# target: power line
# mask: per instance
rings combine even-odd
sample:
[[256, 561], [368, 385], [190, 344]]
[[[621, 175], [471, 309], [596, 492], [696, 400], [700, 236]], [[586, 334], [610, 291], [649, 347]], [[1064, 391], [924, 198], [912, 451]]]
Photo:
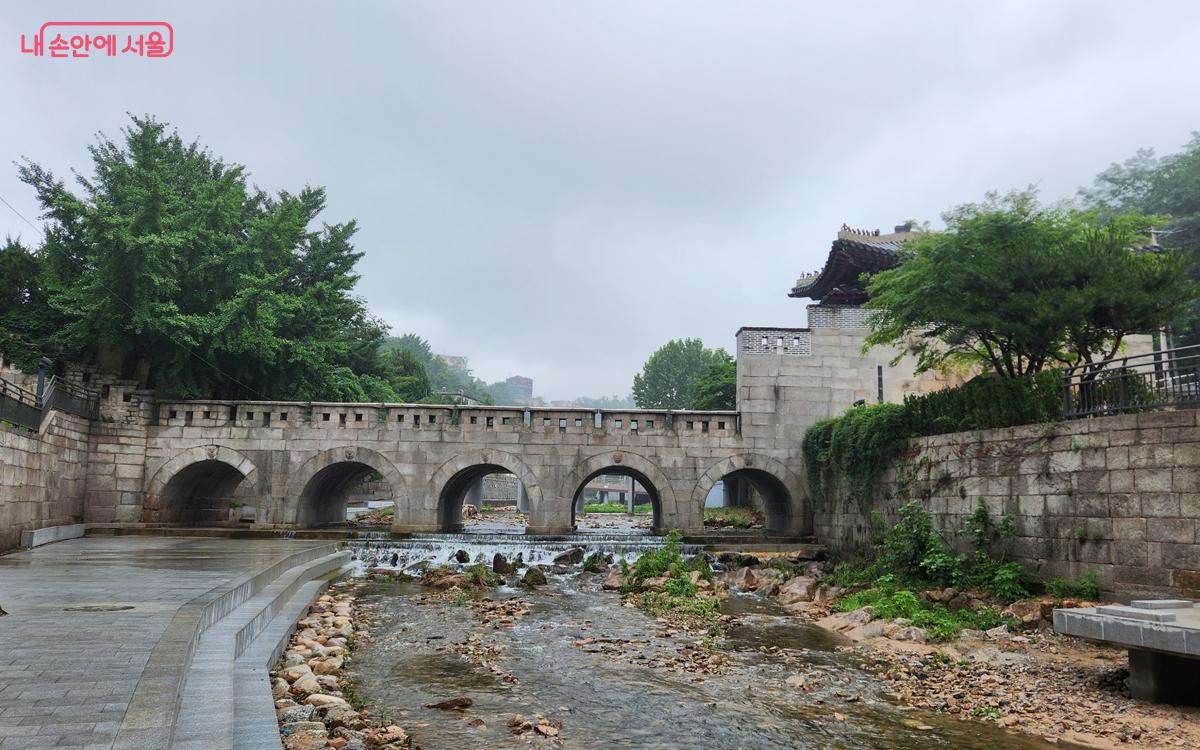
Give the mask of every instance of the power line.
[[[268, 396], [245, 384], [223, 371], [214, 363], [206, 359], [186, 344], [167, 334], [167, 339], [201, 362], [209, 367], [219, 375], [229, 380], [264, 400], [271, 400]], [[37, 232], [45, 232], [44, 228], [39, 228], [19, 211], [0, 194], [0, 201]], [[104, 283], [100, 282], [101, 286], [116, 300], [126, 307], [132, 313], [136, 313], [134, 307], [127, 301]], [[60, 257], [66, 257], [78, 266], [84, 273], [88, 270], [83, 264], [66, 253], [62, 253]]]

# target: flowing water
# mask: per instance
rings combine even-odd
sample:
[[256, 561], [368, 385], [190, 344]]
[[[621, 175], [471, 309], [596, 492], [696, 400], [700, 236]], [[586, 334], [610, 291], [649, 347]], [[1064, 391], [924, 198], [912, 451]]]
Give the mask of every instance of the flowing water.
[[[372, 640], [362, 645], [354, 664], [358, 693], [379, 711], [402, 724], [425, 750], [495, 750], [536, 746], [576, 748], [650, 748], [666, 750], [706, 750], [824, 748], [981, 749], [1051, 747], [1042, 741], [1023, 738], [981, 723], [958, 721], [898, 705], [886, 681], [861, 668], [855, 655], [836, 650], [840, 637], [786, 616], [770, 599], [734, 594], [723, 609], [738, 619], [720, 648], [729, 660], [719, 675], [677, 670], [679, 650], [698, 649], [696, 637], [666, 632], [663, 625], [600, 588], [601, 576], [574, 569], [549, 576], [549, 585], [534, 592], [501, 586], [480, 596], [496, 600], [518, 597], [528, 603], [530, 612], [507, 623], [484, 626], [469, 602], [442, 596], [411, 582], [376, 579], [359, 591], [359, 601], [370, 610]], [[492, 538], [476, 545], [458, 538], [449, 544], [435, 540], [359, 547], [360, 558], [389, 564], [394, 554], [401, 569], [425, 559], [441, 563], [463, 548], [471, 559], [490, 559], [497, 550], [514, 557], [516, 548]], [[563, 720], [559, 741], [512, 733], [505, 722], [514, 714]], [[576, 544], [568, 541], [520, 548], [526, 562], [545, 562]], [[579, 542], [632, 558], [638, 554], [627, 539]], [[463, 696], [475, 702], [466, 712], [446, 712], [425, 708], [425, 704]], [[484, 664], [453, 651], [452, 644], [470, 644], [476, 652], [488, 649]], [[804, 676], [806, 685], [785, 682], [794, 675]], [[640, 540], [641, 550], [656, 542]]]

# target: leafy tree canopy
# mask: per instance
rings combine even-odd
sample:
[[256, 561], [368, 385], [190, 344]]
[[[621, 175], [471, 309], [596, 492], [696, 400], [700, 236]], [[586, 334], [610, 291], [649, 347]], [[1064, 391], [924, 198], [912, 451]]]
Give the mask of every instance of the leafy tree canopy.
[[651, 355], [644, 365], [642, 372], [634, 377], [633, 394], [637, 407], [660, 409], [686, 409], [692, 406], [697, 382], [708, 373], [711, 364], [730, 357], [723, 349], [712, 350], [705, 348], [700, 339], [680, 339], [669, 341]]
[[[1186, 254], [1190, 262], [1190, 278], [1200, 281], [1200, 132], [1193, 132], [1191, 141], [1180, 152], [1157, 158], [1152, 149], [1143, 149], [1122, 163], [1115, 163], [1098, 175], [1092, 188], [1079, 191], [1081, 203], [1108, 215], [1135, 210], [1169, 217], [1157, 227], [1163, 230], [1158, 239], [1164, 247]], [[1182, 343], [1200, 344], [1200, 308], [1193, 306], [1182, 323]]]
[[1054, 366], [1088, 363], [1097, 368], [1118, 353], [1125, 338], [1132, 333], [1154, 331], [1178, 318], [1196, 298], [1196, 287], [1186, 277], [1187, 260], [1174, 253], [1133, 252], [1148, 241], [1147, 228], [1160, 219], [1132, 211], [1108, 214], [1040, 204], [1033, 190], [1002, 195], [989, 194], [983, 203], [960, 206], [944, 216], [948, 230], [911, 240], [903, 249], [904, 263], [873, 276], [868, 285], [871, 330], [865, 344], [897, 346], [918, 356], [919, 371], [959, 364], [978, 364], [1002, 377], [1016, 377]]
[[35, 369], [42, 352], [39, 342], [48, 337], [58, 325], [58, 317], [48, 303], [44, 265], [40, 257], [12, 238], [7, 238], [0, 250], [0, 353], [7, 360], [28, 371]]
[[715, 351], [716, 357], [704, 375], [696, 381], [692, 403], [690, 408], [698, 410], [736, 410], [736, 364], [732, 356], [722, 349]]
[[414, 332], [402, 336], [388, 338], [383, 344], [383, 351], [402, 351], [410, 353], [426, 372], [428, 377], [431, 393], [420, 401], [427, 403], [454, 403], [460, 400], [448, 394], [461, 394], [482, 404], [494, 404], [495, 400], [486, 383], [475, 377], [465, 363], [465, 358], [449, 358], [434, 353], [429, 342]]
[[[188, 143], [153, 117], [134, 117], [117, 142], [101, 136], [91, 148], [92, 175], [77, 174], [73, 188], [28, 158], [18, 168], [19, 177], [34, 189], [48, 224], [44, 245], [36, 252], [39, 284], [25, 287], [16, 306], [36, 320], [54, 319], [55, 326], [13, 324], [11, 308], [4, 312], [4, 332], [27, 331], [34, 349], [100, 365], [175, 397], [193, 397], [358, 400], [420, 386], [410, 362], [382, 361], [378, 352], [387, 330], [352, 292], [358, 278], [354, 268], [361, 255], [352, 245], [356, 222], [317, 223], [326, 203], [322, 187], [272, 194], [249, 186], [244, 166], [226, 163], [196, 142]], [[10, 271], [19, 264], [10, 242], [4, 273], [28, 275], [29, 271]]]

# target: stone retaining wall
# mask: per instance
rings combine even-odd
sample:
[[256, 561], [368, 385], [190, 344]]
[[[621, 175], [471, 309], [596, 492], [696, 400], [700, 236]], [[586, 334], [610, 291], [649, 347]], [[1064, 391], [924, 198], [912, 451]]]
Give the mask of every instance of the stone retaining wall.
[[21, 532], [51, 526], [82, 522], [88, 457], [88, 438], [89, 426], [86, 420], [59, 412], [53, 412], [37, 433], [0, 428], [0, 550], [12, 549], [20, 544]]
[[959, 532], [982, 499], [994, 517], [1005, 514], [1012, 516], [1017, 535], [1006, 542], [1010, 556], [1041, 569], [1048, 576], [1075, 577], [1087, 570], [1096, 572], [1103, 587], [1121, 595], [1158, 594], [1200, 598], [1200, 431], [1195, 410], [1128, 415], [936, 436], [912, 440], [904, 457], [885, 473], [874, 501], [862, 506], [840, 491], [818, 501], [813, 521], [818, 539], [842, 550], [867, 543], [872, 509], [894, 519], [894, 510], [909, 498], [919, 500], [951, 537]]

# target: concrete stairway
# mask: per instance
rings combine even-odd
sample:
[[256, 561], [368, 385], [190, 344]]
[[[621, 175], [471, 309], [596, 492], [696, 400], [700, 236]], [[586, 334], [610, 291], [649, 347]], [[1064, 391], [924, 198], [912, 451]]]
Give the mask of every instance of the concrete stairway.
[[324, 545], [288, 558], [260, 575], [252, 593], [200, 632], [185, 673], [186, 677], [172, 736], [161, 745], [178, 750], [223, 750], [228, 747], [243, 750], [280, 750], [281, 746], [267, 672], [285, 647], [297, 619], [327, 585], [347, 572], [351, 553], [337, 550], [336, 545]]

